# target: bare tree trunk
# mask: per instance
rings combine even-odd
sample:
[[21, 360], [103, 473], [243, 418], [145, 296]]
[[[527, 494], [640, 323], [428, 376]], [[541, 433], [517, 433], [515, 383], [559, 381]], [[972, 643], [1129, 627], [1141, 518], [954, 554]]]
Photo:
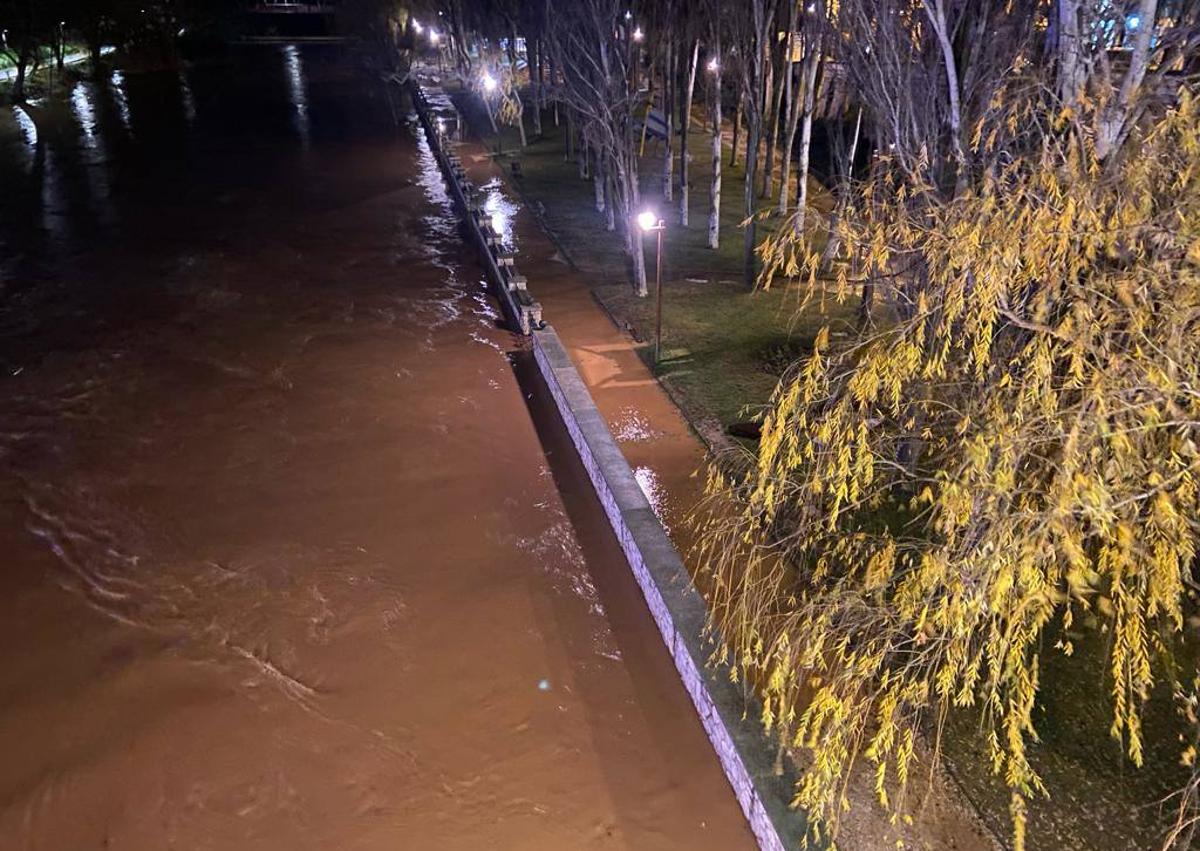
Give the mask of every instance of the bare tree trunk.
[[[721, 72], [719, 64], [713, 76], [712, 88], [712, 136], [711, 140], [712, 158], [712, 176], [710, 188], [710, 199], [708, 229], [708, 248], [713, 249], [719, 248], [720, 223], [722, 151]], [[719, 56], [719, 40], [713, 48]]]
[[795, 215], [795, 233], [803, 239], [807, 208], [808, 180], [816, 83], [818, 70], [822, 62], [820, 36], [816, 36], [812, 41], [805, 59], [803, 86], [803, 112], [800, 147], [798, 155], [797, 176], [797, 207]]
[[640, 297], [646, 297], [648, 293], [645, 259], [641, 236], [641, 231], [632, 220], [631, 216], [627, 215], [625, 221], [626, 240], [627, 250], [633, 261], [636, 294]]
[[795, 75], [792, 61], [798, 4], [792, 1], [789, 17], [787, 44], [785, 48], [786, 88], [785, 97], [787, 104], [784, 141], [781, 157], [781, 187], [779, 195], [778, 211], [781, 216], [786, 215], [789, 205], [791, 164], [799, 112], [795, 88]]
[[595, 202], [597, 212], [605, 213], [605, 191], [604, 187], [605, 177], [604, 178], [605, 165], [603, 161], [603, 154], [599, 149], [595, 149], [593, 157], [593, 175]]
[[527, 145], [527, 138], [524, 123], [524, 102], [520, 94], [518, 82], [518, 72], [516, 52], [516, 31], [514, 26], [510, 31], [508, 42], [507, 54], [509, 63], [509, 79], [511, 86], [511, 93], [516, 103], [516, 111], [515, 122], [519, 132], [519, 144], [523, 150]]
[[637, 158], [634, 154], [633, 138], [630, 134], [626, 140], [628, 160], [633, 166], [629, 169], [618, 167], [617, 179], [623, 188], [622, 196], [620, 200], [622, 226], [625, 234], [626, 248], [633, 265], [635, 293], [640, 297], [646, 297], [648, 293], [646, 267], [641, 237], [642, 231], [634, 222], [634, 210], [640, 199], [635, 177]]
[[100, 30], [100, 24], [97, 22], [93, 27], [89, 27], [86, 33], [87, 46], [89, 55], [89, 63], [92, 76], [98, 79], [101, 75], [102, 65], [102, 43], [103, 37]]
[[[763, 197], [770, 197], [774, 188], [774, 163], [778, 138], [783, 95], [785, 88], [785, 74], [790, 78], [790, 66], [787, 54], [782, 54], [778, 69], [772, 71], [772, 78], [774, 82], [774, 93], [769, 124], [770, 129], [767, 140], [766, 155], [762, 193]], [[782, 193], [786, 195], [786, 183]], [[785, 40], [784, 50], [788, 46]]]
[[606, 226], [606, 230], [610, 232], [614, 232], [616, 227], [615, 216], [615, 211], [616, 205], [614, 199], [615, 189], [613, 176], [611, 175], [612, 169], [605, 169], [606, 177], [604, 182], [606, 199], [605, 202]]
[[11, 93], [11, 98], [14, 103], [24, 103], [25, 99], [25, 86], [29, 61], [29, 52], [24, 43], [17, 56], [16, 67], [16, 72]]
[[[961, 125], [960, 85], [955, 56], [945, 16], [943, 0], [923, 0], [924, 6], [940, 45], [948, 88], [950, 114], [949, 115], [952, 150], [956, 166], [955, 195], [965, 190], [967, 181], [967, 166]], [[1149, 0], [1152, 4], [1156, 0]]]
[[514, 84], [513, 94], [517, 102], [517, 107], [516, 124], [519, 131], [519, 142], [522, 149], [527, 147], [528, 142], [524, 122], [524, 104]]
[[1073, 106], [1077, 103], [1086, 79], [1086, 70], [1083, 63], [1079, 16], [1082, 0], [1056, 0], [1057, 16], [1055, 20], [1057, 39], [1058, 75], [1059, 96], [1066, 106]]
[[654, 101], [654, 81], [655, 81], [652, 62], [649, 72], [648, 91], [645, 112], [643, 116], [642, 127], [638, 152], [639, 157], [644, 156], [649, 121]]
[[735, 113], [732, 131], [732, 146], [729, 166], [734, 167], [737, 163], [737, 158], [739, 138], [739, 134], [742, 123], [743, 113], [743, 98], [739, 96], [735, 109]]
[[531, 95], [533, 110], [533, 129], [535, 137], [540, 138], [543, 134], [541, 108], [541, 70], [542, 60], [540, 39], [533, 39], [532, 44], [532, 50], [528, 51], [530, 62], [529, 68], [530, 74]]
[[1149, 56], [1157, 13], [1158, 0], [1141, 0], [1137, 13], [1142, 23], [1136, 34], [1127, 69], [1116, 98], [1101, 110], [1097, 117], [1096, 138], [1096, 154], [1099, 159], [1106, 160], [1123, 142], [1136, 119], [1134, 104], [1148, 68]]
[[748, 110], [747, 121], [746, 170], [744, 185], [744, 213], [748, 222], [745, 227], [743, 266], [745, 283], [749, 287], [753, 286], [756, 275], [755, 253], [756, 245], [756, 223], [754, 216], [756, 209], [756, 182], [762, 119], [756, 107]]
[[641, 230], [634, 224], [634, 211], [640, 203], [640, 193], [638, 175], [638, 164], [639, 158], [635, 150], [632, 122], [626, 122], [623, 141], [620, 151], [627, 166], [617, 165], [617, 180], [622, 191], [619, 199], [622, 225], [625, 232], [627, 247], [633, 262], [635, 292], [640, 297], [645, 297], [648, 293], [645, 260], [640, 240]]
[[673, 126], [674, 98], [676, 91], [676, 75], [677, 53], [673, 39], [668, 38], [664, 60], [663, 111], [665, 129], [662, 195], [664, 201], [672, 200], [673, 192], [674, 130]]
[[455, 57], [457, 69], [461, 77], [469, 77], [471, 72], [471, 62], [465, 38], [465, 30], [462, 18], [462, 4], [450, 3], [451, 24], [453, 32], [453, 40], [455, 47]]
[[680, 225], [687, 228], [689, 222], [689, 169], [690, 155], [688, 147], [688, 138], [698, 59], [700, 40], [696, 38], [693, 48], [684, 96], [681, 106], [679, 194]]
[[769, 133], [762, 132], [771, 127], [775, 85], [774, 72], [774, 57], [769, 42], [764, 49], [766, 60], [764, 64], [766, 73], [765, 86], [762, 93], [762, 101], [759, 111], [761, 119], [760, 137], [765, 136], [761, 141], [765, 149], [763, 163], [766, 167], [761, 169], [761, 187], [759, 191], [760, 198], [769, 195], [773, 180], [770, 172], [772, 159], [774, 155], [773, 144]]

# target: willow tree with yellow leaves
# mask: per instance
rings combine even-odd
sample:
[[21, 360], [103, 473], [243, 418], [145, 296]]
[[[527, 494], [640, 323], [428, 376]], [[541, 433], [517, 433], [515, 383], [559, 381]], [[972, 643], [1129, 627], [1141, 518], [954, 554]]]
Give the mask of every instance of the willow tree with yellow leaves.
[[[1196, 4], [1141, 2], [1131, 16], [1107, 20], [1090, 4], [1012, 0], [843, 0], [830, 11], [830, 55], [855, 80], [877, 150], [869, 172], [841, 197], [834, 229], [841, 254], [827, 277], [809, 235], [781, 227], [762, 249], [766, 280], [787, 278], [800, 288], [805, 311], [864, 297], [869, 301], [856, 328], [838, 335], [825, 328], [775, 392], [753, 470], [735, 481], [714, 472], [711, 488], [740, 509], [707, 521], [702, 537], [721, 657], [760, 692], [764, 728], [802, 759], [795, 801], [814, 817], [814, 833], [835, 837], [851, 766], [870, 764], [881, 804], [903, 817], [911, 808], [908, 787], [950, 713], [971, 713], [999, 781], [1010, 789], [1013, 844], [1025, 848], [1026, 803], [1034, 795], [1051, 794], [1029, 760], [1044, 655], [1072, 653], [1071, 630], [1104, 629], [1112, 733], [1134, 766], [1143, 761], [1143, 706], [1158, 679], [1179, 677], [1185, 698], [1194, 674], [1180, 674], [1185, 620], [1194, 605], [1196, 551], [1200, 533], [1200, 112], [1192, 66], [1200, 32]], [[1193, 811], [1185, 793], [1180, 823]]]

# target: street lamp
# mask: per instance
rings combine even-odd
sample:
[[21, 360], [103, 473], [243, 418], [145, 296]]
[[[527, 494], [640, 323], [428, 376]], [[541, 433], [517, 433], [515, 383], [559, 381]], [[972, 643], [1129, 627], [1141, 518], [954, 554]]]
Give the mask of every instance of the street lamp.
[[634, 31], [632, 35], [634, 41], [640, 42], [644, 39], [644, 34], [642, 30], [639, 25]]
[[647, 209], [637, 215], [637, 223], [644, 233], [655, 232], [657, 236], [656, 267], [656, 313], [654, 355], [654, 361], [656, 365], [660, 362], [661, 356], [662, 323], [663, 307], [662, 268], [663, 242], [663, 235], [666, 227], [665, 222], [654, 211]]
[[718, 72], [720, 68], [720, 64], [717, 58], [713, 57], [707, 65], [707, 69], [710, 73], [714, 73]]
[[413, 20], [412, 25], [414, 30], [418, 35], [422, 33], [423, 27], [419, 21]]

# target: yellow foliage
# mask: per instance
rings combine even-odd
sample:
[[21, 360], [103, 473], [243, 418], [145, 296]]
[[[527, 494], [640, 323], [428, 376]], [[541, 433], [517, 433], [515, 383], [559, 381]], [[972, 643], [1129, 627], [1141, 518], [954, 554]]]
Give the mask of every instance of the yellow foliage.
[[[1077, 608], [1094, 609], [1112, 637], [1107, 661], [1112, 701], [1112, 732], [1135, 765], [1143, 758], [1141, 711], [1157, 675], [1153, 660], [1183, 629], [1185, 590], [1200, 535], [1200, 144], [1200, 107], [1186, 92], [1177, 107], [1139, 131], [1128, 158], [1100, 167], [1089, 147], [1061, 134], [945, 201], [931, 185], [895, 189], [886, 162], [837, 222], [841, 244], [854, 248], [856, 269], [883, 289], [893, 315], [844, 345], [832, 345], [826, 329], [807, 360], [777, 389], [754, 471], [741, 483], [710, 476], [711, 491], [741, 507], [736, 520], [708, 524], [700, 550], [713, 577], [713, 625], [763, 699], [763, 725], [782, 742], [809, 750], [794, 800], [816, 818], [819, 832], [835, 835], [847, 771], [859, 755], [872, 763], [879, 802], [900, 812], [920, 729], [956, 706], [980, 712], [993, 767], [1010, 789], [1015, 846], [1024, 847], [1026, 799], [1046, 790], [1027, 758], [1039, 688], [1039, 660]], [[781, 228], [763, 251], [766, 281], [786, 262], [796, 262], [801, 280], [815, 275], [820, 258], [807, 255], [790, 228]], [[982, 125], [970, 134], [977, 145], [989, 137]], [[1071, 656], [1073, 644], [1060, 640], [1055, 651]], [[836, 288], [851, 287], [843, 270]]]

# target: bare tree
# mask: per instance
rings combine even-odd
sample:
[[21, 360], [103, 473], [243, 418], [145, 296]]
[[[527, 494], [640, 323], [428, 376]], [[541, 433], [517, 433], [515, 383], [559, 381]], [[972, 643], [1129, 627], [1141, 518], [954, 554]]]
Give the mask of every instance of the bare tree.
[[718, 27], [714, 27], [712, 46], [713, 64], [710, 77], [709, 90], [711, 121], [711, 150], [712, 174], [710, 183], [707, 246], [711, 249], [719, 248], [722, 175], [722, 66], [720, 32]]
[[785, 54], [785, 86], [784, 97], [787, 107], [784, 130], [783, 154], [781, 160], [781, 188], [778, 204], [778, 211], [781, 216], [787, 213], [789, 202], [789, 192], [791, 165], [799, 113], [796, 96], [798, 92], [795, 82], [795, 75], [792, 61], [794, 52], [799, 3], [794, 0], [789, 0], [789, 13]]
[[770, 36], [777, 0], [748, 0], [741, 14], [729, 17], [730, 30], [740, 58], [738, 65], [747, 131], [746, 146], [746, 170], [744, 188], [744, 212], [747, 220], [744, 229], [743, 266], [744, 278], [747, 286], [753, 286], [756, 278], [755, 250], [757, 246], [756, 205], [756, 188], [763, 123], [763, 105], [765, 101], [765, 84]]
[[569, 5], [557, 8], [547, 17], [546, 46], [561, 79], [559, 96], [574, 112], [585, 127], [585, 133], [596, 154], [598, 169], [608, 175], [614, 208], [614, 224], [623, 234], [632, 265], [635, 289], [640, 296], [647, 293], [644, 257], [640, 239], [633, 218], [638, 201], [637, 160], [634, 130], [634, 95], [632, 77], [631, 27], [624, 17], [625, 6], [616, 0], [580, 0]]
[[818, 0], [813, 5], [813, 14], [806, 19], [805, 41], [806, 49], [802, 67], [801, 94], [803, 103], [802, 111], [800, 148], [798, 154], [797, 177], [797, 196], [794, 226], [797, 234], [803, 236], [807, 211], [809, 172], [812, 132], [818, 73], [825, 57], [822, 49], [823, 31], [821, 18], [823, 3]]
[[679, 220], [681, 225], [685, 227], [689, 224], [689, 168], [690, 156], [688, 148], [688, 137], [691, 121], [691, 115], [700, 45], [700, 41], [697, 37], [693, 42], [687, 69], [687, 81], [684, 87], [679, 119], [680, 124], [679, 207]]

